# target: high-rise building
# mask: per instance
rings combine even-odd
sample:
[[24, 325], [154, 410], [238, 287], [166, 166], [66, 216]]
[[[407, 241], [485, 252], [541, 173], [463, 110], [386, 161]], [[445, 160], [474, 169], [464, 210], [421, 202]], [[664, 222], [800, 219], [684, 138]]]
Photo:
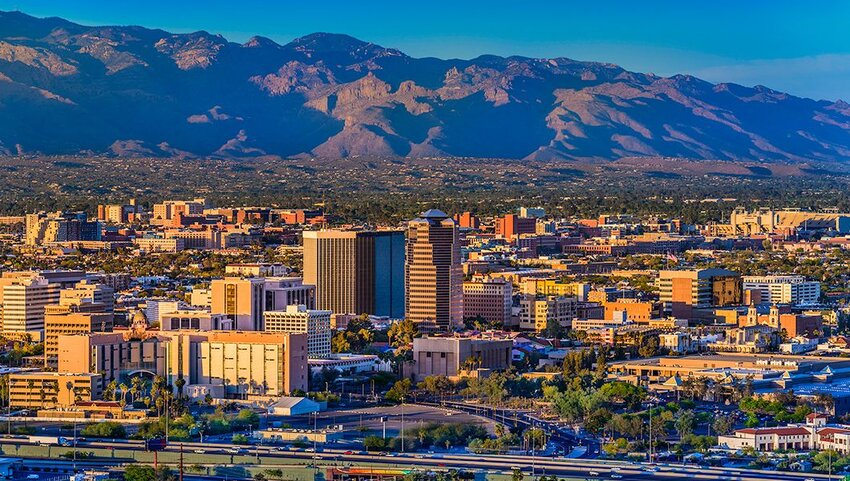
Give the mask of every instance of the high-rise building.
[[26, 225], [25, 244], [30, 245], [40, 245], [58, 242], [81, 241], [95, 241], [101, 239], [101, 224], [96, 221], [89, 221], [86, 212], [64, 212], [58, 211], [49, 213], [41, 212], [26, 215], [25, 221]]
[[394, 318], [404, 318], [404, 233], [400, 231], [356, 231], [325, 230], [304, 232], [304, 281], [316, 286], [316, 307], [336, 313], [369, 314]]
[[442, 211], [431, 209], [408, 223], [405, 271], [406, 305], [405, 313], [407, 318], [421, 325], [425, 329], [449, 330], [463, 321], [463, 302], [462, 285], [463, 279], [461, 253], [456, 223]]
[[234, 320], [238, 331], [255, 331], [262, 330], [262, 314], [264, 310], [265, 278], [250, 278], [228, 277], [223, 279], [216, 279], [212, 281], [211, 286], [212, 312], [224, 314]]
[[21, 277], [3, 277], [0, 281], [0, 302], [2, 306], [3, 334], [9, 336], [15, 336], [20, 337], [28, 335], [37, 340], [41, 338], [44, 328], [45, 306], [58, 303], [60, 296], [61, 285], [57, 283], [51, 283], [47, 278], [37, 275], [22, 275], [28, 273], [22, 273]]
[[302, 333], [307, 333], [307, 355], [312, 358], [327, 358], [331, 353], [331, 311], [325, 310], [311, 310], [302, 305], [290, 305], [281, 311], [264, 311], [264, 322], [265, 332]]
[[84, 312], [74, 311], [74, 306], [53, 305], [46, 307], [44, 335], [45, 343], [44, 348], [45, 366], [49, 368], [56, 368], [58, 364], [58, 356], [59, 350], [58, 341], [59, 335], [74, 334], [85, 334], [95, 332], [108, 332], [112, 330], [113, 324], [113, 314], [109, 312]]
[[495, 228], [496, 235], [501, 237], [511, 243], [522, 234], [532, 234], [536, 233], [536, 229], [537, 219], [532, 217], [521, 217], [515, 214], [508, 214], [503, 217], [496, 219]]
[[682, 270], [668, 270], [660, 271], [657, 282], [660, 301], [667, 304], [673, 316], [686, 317], [692, 314], [692, 308], [719, 307], [738, 304], [742, 303], [742, 280], [740, 274], [724, 269], [712, 269]]
[[511, 319], [513, 286], [510, 281], [503, 279], [487, 279], [467, 281], [463, 283], [463, 310], [465, 319], [481, 319], [488, 323], [503, 326], [509, 324]]
[[151, 224], [158, 225], [170, 225], [175, 218], [182, 216], [199, 216], [203, 214], [206, 203], [206, 199], [201, 198], [190, 201], [166, 201], [160, 204], [154, 204], [152, 213]]

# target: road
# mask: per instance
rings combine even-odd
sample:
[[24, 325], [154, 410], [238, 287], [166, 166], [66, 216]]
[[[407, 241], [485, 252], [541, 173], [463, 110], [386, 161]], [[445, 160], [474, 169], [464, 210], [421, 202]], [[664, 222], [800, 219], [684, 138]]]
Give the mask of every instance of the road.
[[[576, 479], [612, 479], [612, 474], [621, 475], [623, 480], [674, 480], [678, 479], [755, 481], [771, 480], [778, 481], [802, 481], [807, 478], [827, 480], [827, 476], [810, 474], [691, 466], [658, 465], [657, 472], [647, 472], [648, 465], [612, 461], [554, 458], [540, 458], [527, 456], [458, 454], [444, 455], [410, 454], [387, 456], [329, 449], [319, 453], [281, 451], [268, 447], [251, 447], [248, 453], [230, 455], [226, 450], [241, 448], [236, 446], [184, 443], [184, 465], [219, 466], [223, 465], [256, 466], [264, 468], [294, 466], [313, 464], [324, 466], [384, 466], [428, 469], [451, 468], [510, 474], [514, 468], [520, 469], [526, 476], [555, 475]], [[77, 462], [79, 466], [119, 466], [135, 462], [146, 462], [137, 458], [137, 453], [145, 454], [140, 445], [106, 442], [80, 442], [78, 451], [96, 450], [99, 458]], [[172, 445], [159, 455], [160, 463], [174, 465], [179, 447]], [[58, 461], [49, 459], [35, 460], [27, 459], [25, 465], [32, 469], [46, 465], [55, 466]], [[110, 449], [114, 458], [105, 457], [104, 450]], [[205, 450], [204, 454], [193, 453], [197, 449]], [[62, 465], [67, 468], [70, 463], [66, 462]]]
[[577, 435], [573, 430], [561, 427], [556, 423], [537, 417], [530, 413], [521, 411], [495, 408], [489, 406], [452, 401], [445, 401], [441, 403], [425, 403], [423, 404], [436, 406], [440, 405], [468, 413], [484, 417], [514, 427], [527, 427], [531, 426], [543, 429], [547, 434], [550, 441], [554, 443], [564, 452], [568, 453], [577, 445], [587, 446], [587, 450], [583, 456], [591, 458], [599, 455], [601, 446], [597, 439]]

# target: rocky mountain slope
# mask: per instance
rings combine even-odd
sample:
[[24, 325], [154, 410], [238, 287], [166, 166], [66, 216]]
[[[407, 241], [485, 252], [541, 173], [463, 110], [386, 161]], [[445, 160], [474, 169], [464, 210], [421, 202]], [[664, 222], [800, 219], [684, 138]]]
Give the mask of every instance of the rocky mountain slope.
[[56, 18], [39, 19], [17, 12], [0, 12], [0, 153], [76, 154], [107, 153], [123, 156], [225, 157], [268, 156], [291, 157], [410, 156], [488, 157], [545, 160], [601, 160], [639, 156], [758, 161], [835, 161], [850, 157], [850, 104], [800, 98], [763, 87], [748, 88], [732, 84], [712, 84], [687, 75], [664, 77], [627, 71], [615, 65], [571, 60], [484, 56], [469, 60], [414, 59], [401, 52], [343, 35], [316, 33], [282, 45], [258, 36], [241, 45], [204, 31], [181, 35], [139, 27], [87, 27]]

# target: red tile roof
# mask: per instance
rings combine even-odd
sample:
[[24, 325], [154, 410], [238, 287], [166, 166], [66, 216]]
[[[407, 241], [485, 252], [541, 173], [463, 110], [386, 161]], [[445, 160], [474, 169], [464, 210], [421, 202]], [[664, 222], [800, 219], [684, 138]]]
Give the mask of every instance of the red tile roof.
[[776, 427], [772, 428], [747, 428], [736, 431], [739, 433], [761, 435], [778, 435], [782, 436], [797, 435], [809, 435], [810, 431], [807, 429], [802, 427]]

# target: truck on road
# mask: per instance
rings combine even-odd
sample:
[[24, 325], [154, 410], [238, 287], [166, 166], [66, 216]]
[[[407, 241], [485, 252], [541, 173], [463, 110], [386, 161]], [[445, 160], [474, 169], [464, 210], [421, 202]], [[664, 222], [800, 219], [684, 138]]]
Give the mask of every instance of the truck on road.
[[71, 446], [73, 440], [62, 437], [56, 436], [27, 436], [27, 442], [43, 446]]

